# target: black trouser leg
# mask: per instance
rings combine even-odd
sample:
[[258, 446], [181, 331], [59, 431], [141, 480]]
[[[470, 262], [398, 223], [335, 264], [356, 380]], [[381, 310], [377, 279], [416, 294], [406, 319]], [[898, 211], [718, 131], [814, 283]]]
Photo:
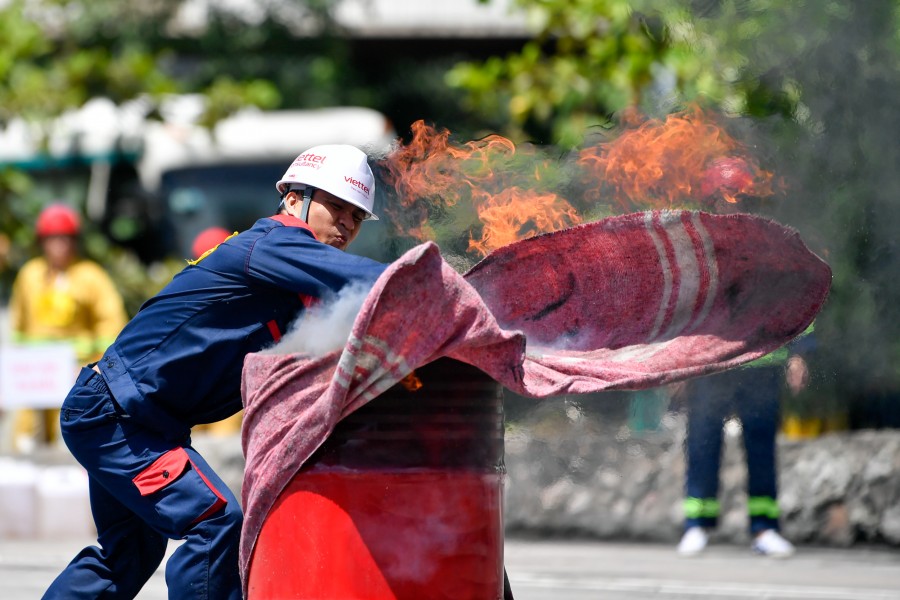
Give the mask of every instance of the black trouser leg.
[[503, 595], [504, 600], [514, 600], [509, 581], [507, 573], [504, 566], [504, 597]]

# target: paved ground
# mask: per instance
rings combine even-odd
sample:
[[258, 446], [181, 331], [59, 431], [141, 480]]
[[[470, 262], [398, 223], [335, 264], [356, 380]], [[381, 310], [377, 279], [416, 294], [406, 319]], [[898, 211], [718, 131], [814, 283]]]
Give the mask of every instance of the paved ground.
[[[762, 599], [773, 600], [900, 600], [900, 550], [859, 548], [845, 550], [801, 547], [794, 558], [780, 561], [757, 557], [741, 546], [711, 546], [705, 555], [692, 559], [679, 559], [669, 545], [564, 541], [535, 541], [512, 539], [506, 542], [506, 564], [517, 600], [601, 600], [688, 599], [720, 600]], [[0, 597], [4, 600], [36, 600], [56, 574], [88, 540], [75, 539], [54, 541], [0, 540]], [[140, 594], [138, 600], [164, 600], [166, 596], [163, 575], [159, 570]]]
[[700, 557], [688, 559], [678, 557], [671, 546], [640, 544], [615, 544], [591, 542], [530, 542], [507, 540], [506, 561], [516, 600], [658, 599], [712, 599], [717, 600], [750, 599], [786, 600], [802, 599], [841, 600], [900, 600], [900, 550], [800, 548], [796, 556], [786, 560], [768, 559], [753, 555], [746, 547], [713, 545]]

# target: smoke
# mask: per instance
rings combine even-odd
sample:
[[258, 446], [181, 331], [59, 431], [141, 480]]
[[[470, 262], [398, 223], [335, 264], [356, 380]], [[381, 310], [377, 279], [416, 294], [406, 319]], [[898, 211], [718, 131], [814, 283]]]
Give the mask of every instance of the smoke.
[[304, 354], [312, 356], [320, 356], [342, 349], [349, 337], [354, 322], [372, 286], [360, 283], [352, 283], [344, 288], [329, 301], [316, 305], [301, 313], [288, 332], [279, 343], [264, 351], [265, 354]]

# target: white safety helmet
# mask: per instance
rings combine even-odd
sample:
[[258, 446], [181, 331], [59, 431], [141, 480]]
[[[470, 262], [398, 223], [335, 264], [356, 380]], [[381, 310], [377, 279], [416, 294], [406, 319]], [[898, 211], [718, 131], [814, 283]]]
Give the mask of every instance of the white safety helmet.
[[373, 211], [375, 188], [374, 174], [368, 164], [366, 154], [354, 146], [341, 144], [315, 146], [301, 153], [288, 168], [284, 175], [276, 184], [277, 190], [282, 197], [290, 190], [299, 190], [310, 187], [326, 191], [343, 200], [360, 208], [367, 213], [366, 220], [379, 220]]

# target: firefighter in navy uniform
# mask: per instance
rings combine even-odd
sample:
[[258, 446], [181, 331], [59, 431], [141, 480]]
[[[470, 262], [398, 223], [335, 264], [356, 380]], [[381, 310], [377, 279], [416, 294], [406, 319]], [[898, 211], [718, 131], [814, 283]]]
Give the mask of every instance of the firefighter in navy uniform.
[[310, 301], [331, 295], [352, 282], [372, 282], [386, 269], [384, 264], [343, 252], [358, 234], [362, 221], [373, 218], [374, 178], [364, 153], [349, 145], [328, 145], [311, 148], [296, 158], [276, 187], [282, 199], [275, 216], [258, 220], [250, 229], [230, 238], [185, 268], [155, 297], [146, 302], [97, 363], [83, 368], [61, 409], [61, 428], [64, 441], [89, 474], [91, 506], [98, 533], [98, 545], [84, 548], [50, 586], [44, 598], [133, 598], [163, 560], [168, 539], [184, 539], [165, 566], [169, 598], [223, 600], [241, 598], [237, 550], [243, 517], [237, 499], [189, 442], [191, 426], [221, 420], [241, 410], [240, 380], [244, 356], [274, 343]]

